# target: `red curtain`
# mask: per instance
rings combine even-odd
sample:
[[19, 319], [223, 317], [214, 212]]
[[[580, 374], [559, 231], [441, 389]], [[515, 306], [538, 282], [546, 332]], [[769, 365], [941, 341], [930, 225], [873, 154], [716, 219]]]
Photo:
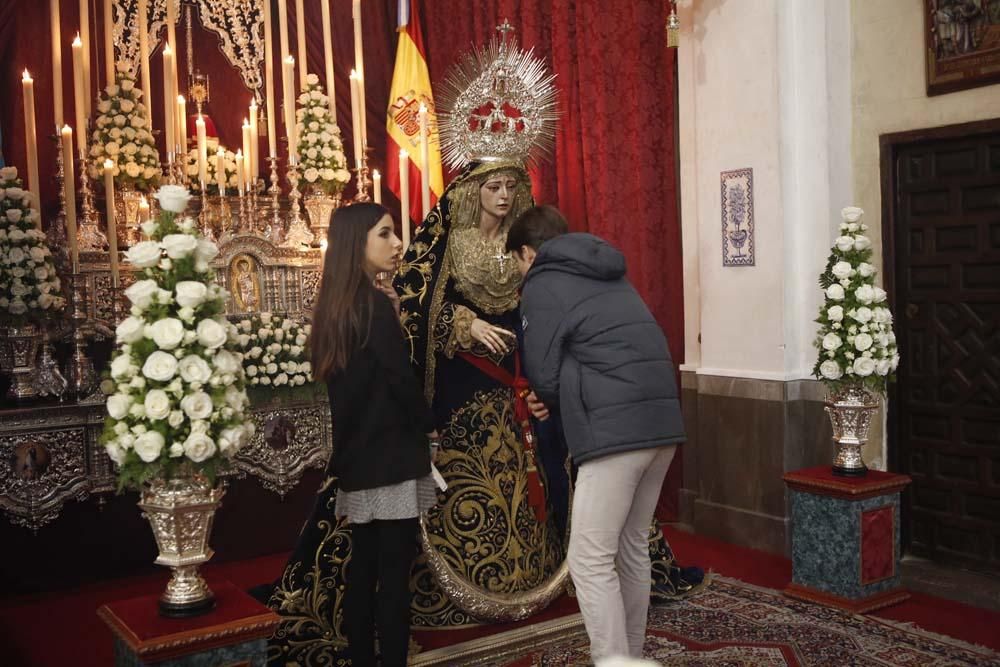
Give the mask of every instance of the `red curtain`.
[[[534, 171], [537, 201], [558, 205], [574, 229], [600, 235], [625, 251], [630, 277], [668, 336], [673, 357], [678, 364], [683, 360], [682, 254], [677, 202], [675, 103], [675, 51], [665, 48], [666, 1], [638, 0], [614, 5], [600, 0], [430, 0], [420, 6], [432, 82], [436, 85], [470, 45], [486, 43], [506, 17], [520, 42], [547, 61], [557, 76], [560, 110], [554, 155]], [[5, 155], [9, 163], [24, 165], [20, 72], [27, 66], [35, 77], [38, 125], [41, 132], [52, 126], [51, 96], [44, 93], [51, 85], [51, 57], [48, 32], [48, 3], [40, 0], [0, 2], [0, 80], [6, 102], [0, 108]], [[395, 52], [396, 0], [366, 0], [363, 4], [368, 133], [375, 167], [385, 162], [385, 114]], [[240, 141], [238, 132], [250, 95], [219, 53], [215, 36], [196, 28], [195, 60], [211, 77], [213, 97], [210, 109], [224, 142], [234, 148]], [[332, 5], [338, 117], [348, 155], [353, 155], [348, 75], [354, 59], [351, 3], [334, 1]], [[307, 41], [310, 71], [323, 73], [323, 49], [319, 2], [307, 2]], [[51, 202], [55, 194], [48, 180], [54, 160], [54, 148], [45, 140], [39, 142], [44, 201]], [[664, 518], [675, 516], [680, 464], [674, 464], [659, 511]], [[153, 60], [154, 124], [162, 125], [161, 60]], [[77, 29], [77, 2], [63, 2], [63, 38], [67, 45]], [[64, 54], [65, 117], [72, 118], [72, 73], [68, 47]], [[290, 46], [295, 52], [294, 3], [289, 2]], [[180, 71], [186, 71], [186, 53], [181, 48]], [[99, 21], [100, 3], [92, 3], [92, 13]], [[98, 80], [102, 71], [95, 60], [92, 70]]]

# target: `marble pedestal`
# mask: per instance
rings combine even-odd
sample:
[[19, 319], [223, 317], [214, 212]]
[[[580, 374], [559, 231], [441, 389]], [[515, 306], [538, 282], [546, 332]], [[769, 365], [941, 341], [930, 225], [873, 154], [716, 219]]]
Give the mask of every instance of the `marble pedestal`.
[[909, 594], [901, 588], [899, 565], [901, 556], [900, 537], [900, 492], [911, 481], [908, 476], [871, 470], [864, 478], [835, 477], [828, 465], [785, 473], [783, 478], [790, 492], [793, 572], [792, 583], [783, 591], [789, 596], [857, 613], [865, 613], [897, 603], [908, 598]]
[[216, 597], [216, 609], [204, 615], [185, 619], [159, 617], [157, 602], [160, 594], [119, 601], [101, 607], [97, 613], [113, 632], [115, 640], [115, 667], [143, 667], [154, 665], [161, 667], [264, 667], [266, 663], [267, 640], [281, 621], [277, 614], [231, 584], [210, 582], [210, 586]]

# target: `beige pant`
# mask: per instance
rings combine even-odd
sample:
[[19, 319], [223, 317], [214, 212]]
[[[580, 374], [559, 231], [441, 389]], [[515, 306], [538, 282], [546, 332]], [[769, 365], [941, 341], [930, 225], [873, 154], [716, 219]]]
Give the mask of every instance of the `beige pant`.
[[580, 465], [574, 493], [568, 562], [585, 626], [591, 643], [591, 659], [595, 661], [612, 656], [642, 657], [651, 587], [651, 565], [648, 543], [649, 531], [662, 484], [676, 449], [675, 444], [602, 457]]

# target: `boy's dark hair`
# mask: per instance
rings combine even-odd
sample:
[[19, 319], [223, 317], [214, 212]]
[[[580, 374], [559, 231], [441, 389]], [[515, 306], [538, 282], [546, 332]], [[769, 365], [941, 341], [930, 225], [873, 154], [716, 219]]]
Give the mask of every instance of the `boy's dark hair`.
[[568, 223], [556, 207], [548, 205], [539, 205], [526, 210], [511, 226], [507, 235], [506, 248], [508, 252], [520, 251], [523, 246], [528, 246], [537, 251], [544, 242], [569, 232]]

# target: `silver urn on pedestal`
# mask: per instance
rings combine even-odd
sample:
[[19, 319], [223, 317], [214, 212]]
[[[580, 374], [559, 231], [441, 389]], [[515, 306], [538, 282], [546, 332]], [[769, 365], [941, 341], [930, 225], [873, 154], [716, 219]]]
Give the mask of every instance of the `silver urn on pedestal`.
[[39, 394], [35, 384], [36, 370], [36, 361], [43, 337], [41, 328], [33, 322], [19, 325], [8, 325], [0, 326], [0, 371], [11, 376], [11, 384], [6, 395], [9, 399], [20, 401], [36, 398]]
[[879, 405], [877, 395], [862, 387], [849, 385], [835, 391], [825, 403], [825, 410], [830, 418], [833, 431], [833, 439], [837, 449], [833, 467], [833, 474], [843, 476], [865, 476], [868, 470], [862, 458], [862, 447], [868, 439], [872, 418]]
[[150, 522], [159, 550], [159, 555], [155, 562], [172, 568], [172, 576], [159, 602], [160, 614], [167, 617], [191, 617], [210, 611], [215, 605], [214, 595], [198, 571], [198, 566], [211, 558], [214, 552], [208, 544], [215, 513], [225, 492], [222, 488], [214, 487], [205, 476], [191, 475], [167, 480], [155, 479], [142, 492], [139, 504], [145, 518]]
[[342, 205], [342, 198], [340, 193], [332, 195], [320, 190], [307, 191], [303, 199], [304, 205], [309, 221], [309, 226], [314, 236], [316, 244], [326, 238], [332, 215]]

